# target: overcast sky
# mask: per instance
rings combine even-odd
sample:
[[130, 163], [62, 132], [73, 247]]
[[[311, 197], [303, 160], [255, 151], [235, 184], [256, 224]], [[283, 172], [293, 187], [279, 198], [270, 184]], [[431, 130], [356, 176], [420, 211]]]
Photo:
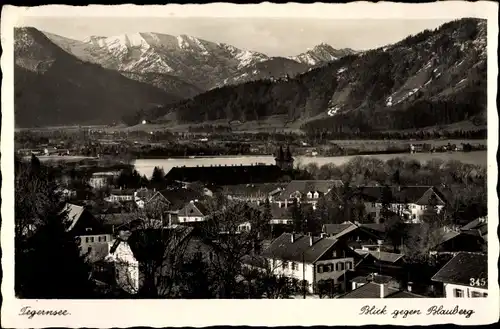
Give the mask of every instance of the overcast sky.
[[322, 42], [329, 44], [335, 48], [349, 48], [360, 50], [375, 48], [399, 41], [411, 34], [415, 34], [426, 29], [434, 29], [451, 19], [434, 20], [415, 19], [411, 20], [393, 19], [369, 19], [357, 20], [280, 18], [276, 19], [264, 18], [169, 18], [107, 18], [93, 17], [89, 18], [79, 17], [64, 18], [58, 17], [26, 17], [17, 25], [26, 26], [32, 26], [44, 31], [79, 40], [91, 35], [110, 36], [126, 33], [141, 32], [155, 32], [173, 35], [185, 34], [201, 38], [210, 41], [227, 43], [242, 49], [254, 50], [273, 56], [289, 56], [298, 54]]

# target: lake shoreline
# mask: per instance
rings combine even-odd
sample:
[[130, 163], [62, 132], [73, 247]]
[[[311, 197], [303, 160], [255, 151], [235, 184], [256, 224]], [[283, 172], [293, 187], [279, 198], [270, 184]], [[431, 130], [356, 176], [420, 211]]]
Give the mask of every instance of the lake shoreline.
[[[376, 151], [370, 152], [350, 153], [335, 155], [311, 155], [303, 154], [298, 154], [294, 156], [296, 157], [319, 158], [330, 157], [328, 158], [345, 157], [366, 156], [373, 155], [386, 155], [397, 154], [401, 155], [428, 154], [434, 155], [441, 154], [472, 153], [479, 152], [483, 152], [487, 150], [475, 150], [467, 152], [461, 151], [435, 152], [429, 152], [403, 153], [399, 150], [394, 151]], [[260, 157], [271, 157], [275, 155], [271, 154], [259, 154], [255, 153], [253, 154], [246, 154], [224, 155], [207, 155], [185, 156], [144, 156], [133, 158], [132, 161], [143, 160], [166, 160], [173, 159], [171, 160], [194, 159], [205, 159], [228, 158], [237, 158]]]
[[[385, 162], [391, 159], [400, 158], [406, 158], [413, 159], [422, 163], [430, 161], [434, 159], [444, 161], [459, 161], [465, 163], [486, 167], [487, 165], [487, 151], [473, 151], [469, 152], [435, 153], [412, 153], [374, 154], [339, 156], [308, 156], [294, 155], [295, 161], [295, 165], [304, 166], [314, 163], [319, 166], [330, 164], [340, 166], [357, 157], [371, 157]], [[275, 165], [274, 156], [269, 155], [263, 156], [218, 156], [171, 158], [162, 158], [158, 159], [144, 158], [133, 160], [132, 164], [137, 171], [142, 175], [151, 176], [154, 168], [155, 167], [163, 168], [164, 172], [167, 173], [174, 167], [230, 166], [237, 166], [242, 165], [247, 166], [263, 164], [264, 165]]]

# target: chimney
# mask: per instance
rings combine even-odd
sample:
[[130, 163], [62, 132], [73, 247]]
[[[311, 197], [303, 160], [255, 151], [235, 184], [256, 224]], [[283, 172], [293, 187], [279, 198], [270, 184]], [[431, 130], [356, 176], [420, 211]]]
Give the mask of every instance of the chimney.
[[309, 245], [312, 246], [313, 244], [313, 238], [311, 234], [309, 234]]
[[408, 282], [407, 286], [407, 290], [408, 292], [412, 292], [412, 285], [413, 283], [412, 282]]
[[383, 283], [379, 284], [380, 286], [380, 298], [385, 298], [388, 294], [388, 285]]
[[291, 233], [291, 243], [294, 243], [295, 239], [295, 235], [294, 237], [295, 233]]

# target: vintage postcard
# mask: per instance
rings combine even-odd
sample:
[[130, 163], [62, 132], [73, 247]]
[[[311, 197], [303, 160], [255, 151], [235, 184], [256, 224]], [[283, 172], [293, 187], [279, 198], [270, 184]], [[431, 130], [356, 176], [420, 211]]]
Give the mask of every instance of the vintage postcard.
[[13, 328], [70, 327], [188, 326], [237, 325], [271, 326], [392, 324], [417, 325], [449, 323], [475, 325], [497, 322], [500, 310], [497, 261], [499, 256], [497, 179], [498, 117], [496, 106], [498, 3], [461, 1], [406, 5], [394, 3], [308, 4], [113, 6], [3, 7], [1, 20], [2, 62], [2, 229], [2, 325]]

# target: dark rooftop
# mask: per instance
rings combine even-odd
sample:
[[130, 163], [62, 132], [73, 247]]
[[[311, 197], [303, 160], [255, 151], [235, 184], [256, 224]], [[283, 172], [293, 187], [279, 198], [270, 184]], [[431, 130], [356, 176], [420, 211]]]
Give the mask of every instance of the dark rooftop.
[[487, 255], [483, 253], [460, 252], [441, 268], [432, 278], [433, 281], [452, 284], [463, 285], [470, 285], [470, 278], [481, 279], [486, 279], [486, 284], [484, 288], [487, 288], [488, 274], [488, 262]]
[[200, 182], [212, 184], [220, 186], [225, 185], [252, 184], [271, 182], [276, 182], [284, 176], [284, 172], [277, 165], [242, 165], [240, 166], [218, 166], [196, 167], [174, 167], [167, 173], [166, 178], [169, 181]]
[[313, 241], [312, 247], [310, 244], [310, 237], [306, 235], [294, 234], [294, 242], [292, 242], [292, 233], [284, 233], [274, 240], [267, 249], [263, 251], [262, 256], [269, 258], [275, 258], [288, 261], [295, 261], [300, 262], [313, 263], [318, 259], [330, 248], [335, 245], [338, 240], [327, 238], [312, 237]]

